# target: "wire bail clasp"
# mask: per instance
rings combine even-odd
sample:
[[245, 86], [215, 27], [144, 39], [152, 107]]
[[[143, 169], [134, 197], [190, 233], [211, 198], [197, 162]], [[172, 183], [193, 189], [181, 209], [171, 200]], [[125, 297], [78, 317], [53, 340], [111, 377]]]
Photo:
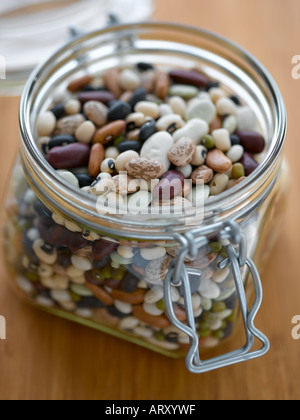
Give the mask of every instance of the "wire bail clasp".
[[[254, 321], [262, 302], [263, 293], [259, 274], [255, 265], [251, 258], [247, 257], [247, 245], [245, 235], [237, 223], [233, 221], [228, 221], [211, 229], [212, 234], [214, 229], [218, 234], [219, 239], [226, 248], [228, 257], [219, 263], [219, 268], [222, 269], [230, 265], [233, 275], [242, 315], [247, 339], [246, 344], [240, 349], [206, 361], [201, 361], [199, 353], [199, 337], [197, 333], [193, 311], [191, 288], [189, 279], [189, 275], [197, 275], [201, 277], [201, 271], [193, 268], [186, 267], [185, 262], [186, 257], [196, 258], [199, 249], [209, 243], [207, 236], [197, 236], [198, 230], [187, 233], [182, 236], [178, 234], [177, 239], [182, 244], [178, 257], [173, 260], [171, 268], [164, 281], [164, 291], [166, 311], [171, 322], [181, 331], [189, 336], [190, 340], [190, 347], [186, 359], [186, 363], [187, 369], [193, 373], [203, 373], [263, 356], [269, 351], [270, 345], [267, 337], [254, 326]], [[184, 297], [187, 320], [185, 324], [178, 320], [175, 314], [173, 307], [171, 291], [171, 286], [178, 286], [182, 285], [184, 293]], [[248, 268], [254, 284], [255, 290], [255, 299], [252, 307], [249, 311], [245, 290], [241, 273], [241, 268]], [[255, 341], [255, 337], [262, 343], [262, 347], [258, 350], [252, 351]], [[238, 248], [236, 252], [235, 247]]]

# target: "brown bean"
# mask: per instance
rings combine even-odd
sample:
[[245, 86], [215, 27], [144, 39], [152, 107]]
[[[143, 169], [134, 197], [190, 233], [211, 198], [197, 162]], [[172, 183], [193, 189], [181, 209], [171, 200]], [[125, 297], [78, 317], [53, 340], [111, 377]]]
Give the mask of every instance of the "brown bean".
[[149, 314], [144, 311], [142, 306], [141, 305], [137, 305], [133, 307], [133, 315], [141, 321], [150, 326], [162, 329], [166, 328], [170, 325], [170, 321], [164, 316], [154, 316]]
[[84, 104], [87, 102], [92, 101], [97, 101], [102, 103], [106, 105], [110, 102], [117, 99], [116, 97], [113, 93], [105, 91], [93, 91], [89, 92], [82, 92], [80, 93], [78, 98], [81, 103]]
[[105, 105], [100, 102], [94, 101], [90, 101], [84, 104], [84, 112], [88, 119], [90, 120], [96, 125], [100, 127], [107, 123], [108, 108]]
[[90, 175], [95, 178], [99, 175], [100, 171], [101, 163], [103, 162], [105, 154], [105, 150], [103, 145], [99, 143], [97, 143], [93, 145], [91, 149], [89, 162], [88, 169]]
[[213, 170], [218, 173], [224, 173], [228, 171], [232, 168], [232, 163], [230, 159], [220, 150], [218, 149], [214, 149], [208, 153], [206, 161], [206, 165]]
[[121, 290], [114, 290], [112, 291], [112, 295], [113, 299], [118, 300], [122, 302], [129, 303], [134, 305], [143, 303], [144, 302], [144, 298], [147, 291], [146, 289], [138, 289], [132, 293], [128, 293]]
[[71, 92], [74, 93], [81, 90], [81, 89], [90, 84], [93, 80], [93, 76], [87, 75], [84, 76], [71, 81], [69, 84], [67, 89]]
[[86, 287], [93, 293], [96, 298], [106, 305], [110, 306], [113, 305], [114, 301], [112, 297], [105, 289], [101, 287], [90, 283], [85, 283]]
[[106, 125], [98, 130], [95, 135], [93, 139], [93, 143], [101, 143], [105, 145], [116, 139], [116, 138], [124, 133], [126, 129], [126, 122], [122, 120], [116, 120], [118, 121], [114, 121], [111, 123]]
[[158, 71], [157, 76], [156, 74], [155, 88], [155, 92], [158, 98], [164, 100], [168, 95], [170, 84], [170, 79], [168, 74], [162, 71]]
[[110, 91], [118, 98], [122, 95], [123, 91], [119, 83], [119, 70], [115, 68], [111, 68], [113, 69], [108, 69], [104, 74], [104, 84], [106, 88]]
[[210, 131], [211, 133], [216, 130], [222, 128], [222, 121], [220, 117], [218, 116], [217, 116], [214, 121], [210, 124]]

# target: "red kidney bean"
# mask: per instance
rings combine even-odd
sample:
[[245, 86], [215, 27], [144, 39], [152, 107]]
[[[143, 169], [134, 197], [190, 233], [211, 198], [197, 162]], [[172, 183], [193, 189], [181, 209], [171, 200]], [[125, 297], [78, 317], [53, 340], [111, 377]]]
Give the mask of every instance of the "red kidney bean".
[[168, 200], [172, 199], [177, 196], [182, 196], [182, 193], [184, 185], [185, 178], [184, 178], [183, 174], [176, 170], [172, 170], [165, 173], [162, 179], [153, 190], [153, 197], [162, 200]]
[[89, 160], [90, 150], [90, 146], [86, 144], [80, 143], [74, 143], [69, 145], [60, 147], [55, 147], [49, 151], [47, 158], [50, 165], [55, 169], [70, 169], [78, 167], [87, 165]]
[[192, 85], [198, 87], [204, 87], [208, 85], [209, 81], [209, 79], [204, 75], [200, 73], [193, 71], [189, 71], [183, 70], [177, 69], [179, 70], [174, 70], [170, 72], [170, 76], [173, 80], [173, 81], [177, 83], [184, 84]]
[[117, 99], [116, 97], [113, 93], [106, 91], [90, 91], [86, 92], [82, 92], [80, 93], [78, 98], [81, 103], [84, 104], [87, 102], [92, 101], [96, 101], [101, 102], [106, 105], [110, 102]]
[[241, 145], [244, 147], [245, 151], [254, 154], [262, 153], [265, 147], [265, 140], [263, 136], [260, 133], [247, 131], [240, 131], [235, 134], [239, 137]]
[[104, 240], [100, 240], [93, 243], [93, 248], [92, 252], [93, 254], [93, 258], [96, 262], [100, 260], [111, 253], [116, 249], [118, 245], [112, 242], [111, 242]]
[[246, 152], [245, 152], [240, 162], [241, 162], [244, 167], [245, 171], [245, 175], [248, 176], [259, 166], [259, 163], [254, 159], [252, 155]]

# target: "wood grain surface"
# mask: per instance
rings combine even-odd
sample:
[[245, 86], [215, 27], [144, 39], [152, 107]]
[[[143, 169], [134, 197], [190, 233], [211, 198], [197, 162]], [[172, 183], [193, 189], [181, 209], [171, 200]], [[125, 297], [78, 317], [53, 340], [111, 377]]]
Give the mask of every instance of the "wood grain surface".
[[[223, 35], [240, 44], [256, 56], [269, 70], [277, 81], [285, 99], [289, 120], [288, 136], [285, 151], [291, 170], [291, 185], [284, 225], [272, 256], [263, 273], [264, 301], [255, 324], [270, 337], [271, 351], [264, 358], [199, 376], [188, 373], [183, 360], [173, 360], [112, 337], [35, 310], [18, 300], [7, 285], [4, 265], [0, 263], [0, 314], [7, 318], [7, 341], [0, 341], [0, 400], [119, 400], [160, 399], [181, 400], [187, 399], [206, 400], [292, 400], [300, 398], [300, 342], [292, 339], [292, 318], [300, 313], [300, 266], [299, 261], [300, 239], [300, 194], [299, 171], [300, 142], [299, 125], [300, 99], [300, 81], [292, 79], [292, 57], [300, 53], [300, 0], [209, 0], [157, 0], [154, 19], [181, 22], [205, 28]], [[10, 168], [18, 143], [18, 98], [0, 98], [0, 194], [4, 191]], [[240, 337], [236, 336], [233, 344], [240, 345]]]

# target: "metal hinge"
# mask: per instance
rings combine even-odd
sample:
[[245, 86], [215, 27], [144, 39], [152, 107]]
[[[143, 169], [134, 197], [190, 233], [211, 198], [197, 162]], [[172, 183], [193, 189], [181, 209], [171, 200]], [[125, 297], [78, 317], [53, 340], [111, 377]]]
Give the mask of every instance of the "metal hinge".
[[[192, 258], [196, 258], [199, 249], [209, 243], [208, 239], [208, 235], [202, 236], [198, 236], [201, 230], [195, 230], [186, 234], [177, 236], [177, 240], [182, 245], [178, 255], [171, 264], [170, 270], [165, 279], [164, 284], [164, 295], [166, 310], [170, 321], [181, 331], [189, 336], [190, 340], [190, 347], [186, 359], [186, 363], [187, 369], [193, 373], [203, 373], [263, 356], [269, 351], [270, 345], [267, 337], [254, 326], [254, 320], [261, 305], [263, 296], [262, 287], [259, 274], [252, 259], [247, 256], [247, 248], [246, 239], [244, 233], [236, 222], [230, 221], [211, 227], [211, 232], [217, 231], [219, 240], [226, 248], [228, 257], [221, 261], [219, 264], [220, 269], [230, 266], [232, 271], [238, 297], [247, 339], [246, 344], [240, 349], [206, 361], [201, 361], [199, 351], [199, 337], [197, 333], [193, 311], [191, 289], [189, 275], [202, 275], [200, 271], [186, 267], [185, 262], [186, 257]], [[187, 320], [185, 324], [177, 319], [173, 308], [171, 290], [171, 286], [178, 286], [181, 284], [184, 291], [184, 297]], [[252, 307], [249, 311], [242, 275], [240, 269], [248, 267], [255, 287], [255, 299]], [[259, 350], [252, 351], [255, 343], [255, 337], [263, 344]]]

